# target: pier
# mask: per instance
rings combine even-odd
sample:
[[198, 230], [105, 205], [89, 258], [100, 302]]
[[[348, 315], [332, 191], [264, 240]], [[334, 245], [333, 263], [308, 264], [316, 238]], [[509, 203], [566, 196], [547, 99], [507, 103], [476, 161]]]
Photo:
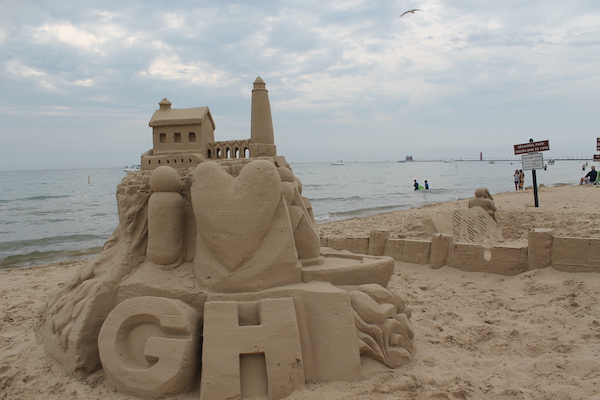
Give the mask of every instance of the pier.
[[[414, 158], [413, 161], [405, 161], [408, 162], [446, 162], [465, 161], [498, 162], [502, 161], [513, 162], [521, 162], [521, 157], [514, 157], [501, 157], [493, 158], [487, 157], [481, 158], [468, 158], [464, 157], [456, 158]], [[551, 159], [557, 161], [594, 161], [593, 156], [545, 156], [544, 159], [549, 160]], [[400, 162], [406, 162], [401, 160]]]

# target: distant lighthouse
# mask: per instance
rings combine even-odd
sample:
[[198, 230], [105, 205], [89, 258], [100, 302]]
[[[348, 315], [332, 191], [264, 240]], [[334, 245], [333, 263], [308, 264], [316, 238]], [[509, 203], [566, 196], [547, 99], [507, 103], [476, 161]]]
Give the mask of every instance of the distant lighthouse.
[[251, 103], [251, 128], [250, 151], [252, 157], [261, 156], [276, 156], [276, 147], [274, 143], [274, 133], [269, 98], [265, 83], [260, 76], [256, 78], [253, 84]]

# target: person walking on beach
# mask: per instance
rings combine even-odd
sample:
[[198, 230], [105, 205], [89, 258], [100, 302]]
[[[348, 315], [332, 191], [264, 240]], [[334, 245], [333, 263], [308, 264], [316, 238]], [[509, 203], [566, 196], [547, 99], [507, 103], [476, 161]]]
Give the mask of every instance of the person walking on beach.
[[514, 180], [515, 190], [517, 191], [519, 190], [520, 174], [518, 169], [516, 169], [514, 175]]
[[519, 190], [523, 190], [524, 188], [524, 183], [525, 175], [523, 171], [524, 170], [519, 170]]

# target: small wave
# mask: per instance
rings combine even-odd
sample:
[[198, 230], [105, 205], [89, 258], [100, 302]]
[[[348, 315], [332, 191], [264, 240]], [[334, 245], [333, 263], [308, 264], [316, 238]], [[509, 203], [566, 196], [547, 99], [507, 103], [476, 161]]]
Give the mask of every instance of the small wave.
[[5, 251], [26, 248], [45, 246], [49, 245], [62, 244], [70, 242], [80, 242], [96, 240], [106, 240], [109, 236], [103, 236], [87, 234], [81, 234], [79, 235], [53, 236], [37, 239], [12, 241], [6, 242], [0, 242], [0, 251]]
[[332, 213], [332, 216], [345, 216], [350, 215], [354, 216], [378, 214], [384, 212], [392, 211], [409, 208], [409, 206], [391, 205], [393, 206], [381, 206], [368, 208], [364, 208], [353, 210], [336, 212]]
[[304, 192], [306, 189], [321, 188], [327, 187], [331, 186], [328, 184], [322, 184], [311, 183], [307, 184], [303, 184], [302, 187]]
[[[28, 213], [29, 215], [42, 216], [53, 215], [60, 214], [62, 213], [57, 210], [48, 210], [46, 211], [39, 210], [32, 212]], [[50, 221], [51, 221], [51, 219], [47, 220]]]
[[367, 208], [357, 209], [345, 211], [327, 213], [327, 218], [317, 219], [319, 218], [315, 217], [318, 223], [343, 220], [347, 219], [364, 217], [379, 214], [395, 211], [408, 209], [414, 206], [411, 204], [395, 204], [397, 205], [386, 206], [382, 206]]
[[323, 214], [319, 214], [314, 217], [317, 223], [325, 222], [330, 220], [331, 219], [331, 215], [329, 213], [325, 213]]
[[0, 269], [15, 268], [22, 267], [45, 264], [53, 262], [75, 259], [82, 259], [100, 253], [103, 247], [93, 247], [81, 250], [57, 251], [36, 251], [25, 254], [8, 256], [0, 260]]
[[73, 197], [70, 195], [61, 195], [49, 196], [41, 195], [39, 196], [35, 196], [19, 199], [15, 200], [18, 201], [33, 201], [48, 200], [60, 198], [66, 198]]
[[19, 221], [0, 221], [0, 225], [2, 226], [14, 224], [18, 224], [21, 222]]
[[311, 202], [325, 202], [327, 201], [336, 202], [360, 201], [364, 198], [360, 196], [351, 196], [349, 197], [330, 197], [314, 198], [310, 198]]

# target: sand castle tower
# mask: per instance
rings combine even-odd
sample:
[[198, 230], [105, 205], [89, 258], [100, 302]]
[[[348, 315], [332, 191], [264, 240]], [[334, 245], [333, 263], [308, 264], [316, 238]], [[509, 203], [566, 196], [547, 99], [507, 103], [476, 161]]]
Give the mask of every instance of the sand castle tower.
[[165, 98], [149, 123], [153, 129], [154, 149], [143, 156], [147, 167], [124, 178], [116, 190], [120, 224], [100, 252], [51, 296], [40, 320], [38, 335], [48, 353], [70, 372], [83, 378], [102, 367], [110, 384], [120, 392], [143, 398], [154, 399], [187, 391], [199, 391], [199, 399], [252, 398], [282, 399], [309, 382], [356, 381], [362, 379], [362, 357], [370, 357], [394, 369], [410, 361], [414, 353], [410, 311], [399, 292], [387, 289], [394, 267], [394, 259], [322, 249], [310, 201], [302, 195], [302, 185], [283, 156], [276, 156], [270, 106], [263, 80], [256, 78], [252, 98], [251, 140], [215, 142], [212, 137], [215, 126], [207, 107], [176, 111]]
[[265, 83], [259, 75], [253, 83], [251, 114], [251, 138], [250, 153], [254, 156], [276, 156], [276, 147], [274, 143], [274, 133], [270, 105], [268, 94]]

